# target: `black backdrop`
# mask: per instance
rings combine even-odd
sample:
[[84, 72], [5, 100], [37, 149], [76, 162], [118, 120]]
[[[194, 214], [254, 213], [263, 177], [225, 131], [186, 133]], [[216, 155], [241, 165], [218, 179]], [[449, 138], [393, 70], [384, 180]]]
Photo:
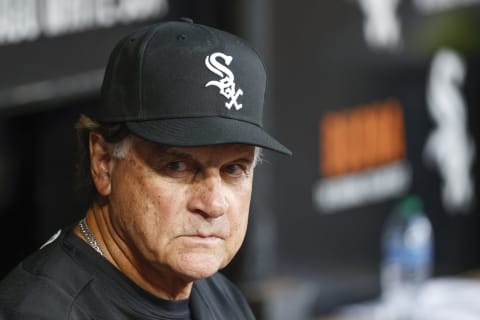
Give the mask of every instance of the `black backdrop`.
[[[378, 294], [378, 276], [380, 257], [380, 239], [383, 223], [397, 201], [408, 194], [418, 194], [423, 200], [426, 212], [433, 224], [435, 236], [435, 275], [456, 274], [476, 268], [480, 265], [480, 214], [476, 200], [479, 188], [478, 160], [479, 140], [478, 119], [480, 46], [476, 35], [480, 29], [480, 8], [476, 6], [458, 7], [424, 13], [412, 2], [399, 2], [396, 12], [400, 34], [397, 46], [376, 46], [367, 42], [363, 28], [366, 17], [357, 1], [313, 1], [293, 2], [281, 1], [274, 4], [274, 61], [275, 68], [273, 104], [275, 108], [275, 123], [281, 140], [293, 148], [293, 159], [278, 158], [275, 178], [277, 189], [275, 208], [277, 214], [280, 269], [289, 274], [294, 270], [319, 278], [332, 292], [342, 287], [343, 295], [352, 298], [373, 297]], [[329, 179], [319, 172], [320, 153], [319, 124], [326, 114], [350, 110], [387, 100], [393, 98], [399, 102], [403, 110], [405, 154], [403, 161], [411, 169], [407, 186], [382, 198], [373, 193], [362, 202], [334, 211], [318, 209], [314, 199], [315, 184]], [[429, 165], [424, 159], [425, 145], [436, 124], [428, 110], [427, 93], [432, 62], [435, 56], [443, 48], [451, 48], [462, 60], [466, 70], [465, 79], [457, 88], [465, 103], [468, 135], [474, 142], [477, 153], [468, 169], [474, 182], [474, 198], [468, 209], [450, 212], [443, 206], [441, 190], [443, 183], [438, 168]], [[340, 177], [349, 178], [362, 171], [346, 173]], [[344, 190], [336, 194], [340, 200], [348, 191]], [[373, 173], [381, 167], [368, 167]], [[452, 159], [458, 156], [451, 150]]]
[[[455, 274], [480, 267], [480, 220], [477, 202], [464, 212], [448, 213], [442, 202], [441, 188], [443, 181], [438, 169], [427, 164], [423, 157], [426, 141], [436, 125], [427, 108], [426, 94], [432, 62], [441, 47], [451, 48], [462, 58], [467, 71], [465, 79], [459, 89], [466, 105], [468, 133], [480, 153], [478, 122], [480, 59], [478, 38], [479, 6], [458, 7], [424, 13], [411, 1], [399, 2], [396, 12], [400, 30], [400, 46], [388, 48], [368, 44], [363, 29], [366, 17], [357, 1], [292, 1], [242, 2], [174, 0], [169, 2], [170, 10], [162, 19], [190, 16], [196, 21], [239, 33], [253, 41], [266, 61], [269, 79], [266, 113], [272, 117], [267, 124], [279, 139], [293, 150], [294, 156], [290, 158], [268, 153], [255, 186], [250, 229], [244, 250], [228, 272], [243, 280], [255, 280], [286, 275], [316, 283], [321, 292], [318, 298], [319, 309], [356, 299], [375, 297], [378, 293], [378, 268], [380, 257], [380, 235], [385, 218], [397, 200], [410, 193], [416, 193], [424, 199], [426, 213], [431, 218], [435, 234], [435, 275]], [[0, 274], [4, 274], [24, 256], [39, 246], [58, 228], [74, 221], [85, 211], [86, 203], [76, 194], [74, 177], [75, 151], [73, 125], [78, 113], [98, 105], [98, 88], [101, 72], [111, 47], [119, 36], [146, 21], [135, 23], [0, 47], [0, 213], [3, 229], [0, 239], [3, 256]], [[321, 122], [328, 113], [338, 114], [392, 98], [399, 102], [403, 113], [405, 154], [402, 160], [410, 169], [409, 181], [406, 187], [383, 198], [372, 195], [368, 201], [330, 212], [318, 208], [314, 195], [317, 183], [328, 180], [319, 169], [322, 156], [319, 132]], [[30, 100], [13, 95], [18, 86], [46, 81], [49, 95], [32, 95]], [[479, 188], [477, 154], [470, 170], [475, 182], [475, 199]], [[84, 75], [80, 86], [75, 86], [75, 75]], [[347, 178], [363, 172], [357, 171], [343, 174]], [[258, 21], [262, 21], [264, 29], [258, 30]], [[247, 11], [240, 3], [250, 3]]]

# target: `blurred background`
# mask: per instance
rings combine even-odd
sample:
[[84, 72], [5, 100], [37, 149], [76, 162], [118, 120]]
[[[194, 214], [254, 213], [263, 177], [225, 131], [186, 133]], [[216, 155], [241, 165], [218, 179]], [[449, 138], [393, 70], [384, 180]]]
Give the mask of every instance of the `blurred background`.
[[[184, 17], [240, 35], [254, 46], [264, 61], [268, 72], [268, 89], [264, 116], [265, 126], [295, 154], [291, 158], [266, 152], [266, 161], [257, 169], [248, 235], [240, 253], [224, 272], [242, 288], [259, 319], [360, 319], [381, 296], [382, 237], [387, 219], [399, 201], [412, 194], [420, 198], [433, 231], [432, 281], [428, 289], [440, 294], [436, 304], [425, 301], [437, 310], [444, 302], [442, 292], [470, 292], [459, 303], [464, 309], [474, 308], [467, 303], [480, 295], [476, 278], [480, 267], [479, 158], [480, 56], [480, 0], [332, 0], [328, 1], [218, 0], [0, 0], [0, 221], [1, 277], [60, 228], [75, 223], [84, 213], [88, 205], [75, 186], [76, 141], [73, 126], [78, 114], [99, 106], [99, 90], [107, 58], [114, 44], [126, 33], [144, 24]], [[458, 313], [444, 319], [478, 319]]]

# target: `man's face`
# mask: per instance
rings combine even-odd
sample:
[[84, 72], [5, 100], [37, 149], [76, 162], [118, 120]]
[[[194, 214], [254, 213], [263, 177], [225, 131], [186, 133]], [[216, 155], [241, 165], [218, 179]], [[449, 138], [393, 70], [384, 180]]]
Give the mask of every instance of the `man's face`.
[[147, 266], [145, 272], [153, 272], [169, 276], [178, 276], [186, 280], [200, 279], [211, 275], [228, 264], [241, 246], [246, 232], [252, 187], [254, 152], [254, 146], [235, 144], [201, 147], [162, 147], [138, 138], [133, 137], [131, 150], [124, 159], [113, 159], [110, 173], [109, 209], [111, 222], [116, 234], [124, 245], [127, 252], [139, 267]]

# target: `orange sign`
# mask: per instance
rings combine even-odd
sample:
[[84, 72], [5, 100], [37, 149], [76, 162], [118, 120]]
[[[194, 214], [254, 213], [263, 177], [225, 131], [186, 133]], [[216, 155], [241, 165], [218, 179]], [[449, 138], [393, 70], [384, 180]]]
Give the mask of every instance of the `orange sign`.
[[319, 137], [320, 149], [319, 162], [320, 175], [324, 177], [331, 177], [348, 174], [376, 167], [403, 159], [406, 153], [405, 143], [403, 110], [399, 101], [393, 98], [384, 101], [356, 107], [348, 110], [328, 113], [321, 119], [319, 130]]

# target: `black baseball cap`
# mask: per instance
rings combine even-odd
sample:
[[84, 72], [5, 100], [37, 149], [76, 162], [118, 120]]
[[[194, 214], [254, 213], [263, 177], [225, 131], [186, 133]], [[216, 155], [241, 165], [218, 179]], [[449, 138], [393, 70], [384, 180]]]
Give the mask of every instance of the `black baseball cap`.
[[123, 123], [129, 131], [147, 140], [166, 145], [179, 146], [202, 146], [229, 143], [251, 144], [286, 154], [292, 154], [288, 149], [263, 130], [262, 123], [262, 116], [266, 83], [266, 76], [264, 67], [256, 52], [241, 39], [221, 30], [187, 21], [170, 21], [147, 26], [134, 32], [121, 40], [112, 51], [106, 70], [101, 90], [102, 104], [93, 118], [102, 123]]

